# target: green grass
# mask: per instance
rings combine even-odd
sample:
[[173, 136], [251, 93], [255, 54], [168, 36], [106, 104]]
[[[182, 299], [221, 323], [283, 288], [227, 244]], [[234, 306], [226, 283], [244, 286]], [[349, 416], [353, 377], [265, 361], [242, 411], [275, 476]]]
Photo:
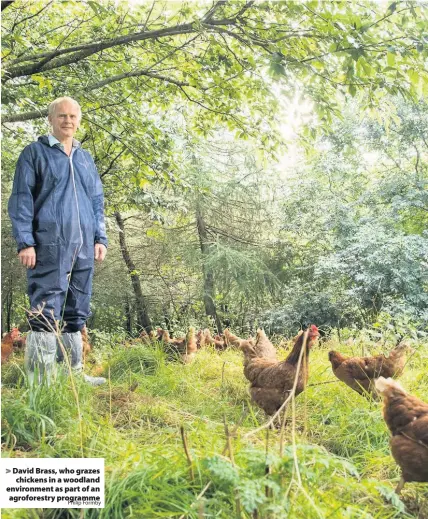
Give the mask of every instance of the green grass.
[[[279, 431], [264, 430], [254, 435], [244, 436], [266, 421], [263, 411], [250, 405], [240, 352], [232, 350], [219, 353], [209, 348], [198, 352], [194, 364], [186, 365], [172, 361], [159, 346], [117, 347], [115, 352], [99, 350], [96, 357], [104, 358], [104, 376], [109, 377], [109, 383], [96, 389], [75, 381], [82, 419], [80, 423], [74, 394], [69, 380], [61, 378], [52, 386], [29, 392], [22, 374], [20, 359], [3, 367], [2, 412], [3, 457], [80, 457], [83, 448], [84, 457], [104, 457], [106, 469], [106, 506], [103, 510], [89, 509], [84, 511], [84, 518], [198, 518], [251, 519], [374, 518], [378, 519], [409, 518], [428, 519], [428, 484], [407, 484], [400, 501], [393, 492], [400, 474], [388, 448], [389, 434], [381, 414], [382, 403], [370, 402], [334, 379], [326, 354], [331, 348], [347, 352], [347, 347], [331, 341], [314, 349], [310, 359], [310, 387], [296, 399], [294, 443], [292, 432], [291, 407], [289, 411], [282, 457], [280, 453]], [[410, 392], [428, 401], [428, 348], [420, 344], [417, 353], [410, 360], [401, 381]], [[79, 518], [81, 511], [71, 509], [29, 510], [7, 509], [1, 515], [5, 518]], [[180, 426], [184, 427], [192, 461], [192, 475], [182, 444]], [[232, 433], [233, 461], [226, 447], [224, 420]]]

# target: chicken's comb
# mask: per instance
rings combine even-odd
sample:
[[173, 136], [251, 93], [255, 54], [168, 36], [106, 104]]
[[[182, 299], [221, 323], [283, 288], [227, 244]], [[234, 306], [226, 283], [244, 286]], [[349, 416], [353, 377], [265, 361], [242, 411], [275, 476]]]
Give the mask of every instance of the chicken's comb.
[[316, 325], [311, 325], [310, 328], [310, 333], [311, 335], [315, 334], [319, 334], [319, 331]]

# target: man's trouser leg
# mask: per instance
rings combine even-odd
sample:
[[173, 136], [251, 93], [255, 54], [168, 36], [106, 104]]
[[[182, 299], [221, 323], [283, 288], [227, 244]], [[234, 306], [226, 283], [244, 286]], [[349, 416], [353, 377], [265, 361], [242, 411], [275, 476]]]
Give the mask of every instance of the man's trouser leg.
[[37, 376], [36, 382], [40, 384], [44, 377], [49, 385], [55, 367], [57, 344], [57, 339], [55, 333], [51, 332], [36, 332], [32, 331], [27, 334], [25, 356], [25, 365], [28, 375], [29, 381], [31, 385], [35, 382], [35, 376]]
[[[90, 303], [92, 292], [92, 283], [94, 268], [94, 263], [93, 256], [82, 258], [78, 256], [70, 273], [68, 289], [66, 295], [63, 313], [63, 319], [65, 323], [64, 332], [76, 332], [81, 330], [85, 325], [88, 318], [91, 314], [90, 309]], [[88, 249], [83, 250], [89, 255]]]
[[63, 307], [68, 286], [67, 271], [68, 265], [64, 266], [63, 261], [61, 248], [57, 245], [45, 245], [39, 244], [36, 249], [37, 259], [36, 265], [34, 269], [27, 269], [28, 293], [30, 300], [31, 310], [29, 316], [29, 323], [32, 330], [40, 332], [42, 331], [53, 332], [57, 331], [57, 322], [61, 320]]
[[[106, 382], [106, 379], [102, 377], [93, 377], [83, 374], [82, 355], [83, 357], [83, 343], [81, 333], [80, 331], [71, 333], [67, 332], [62, 332], [61, 338], [62, 344], [69, 358], [71, 366], [72, 372], [76, 374], [82, 374], [85, 381], [91, 385], [97, 386]], [[57, 357], [58, 361], [63, 360], [63, 353], [60, 345], [59, 344]]]

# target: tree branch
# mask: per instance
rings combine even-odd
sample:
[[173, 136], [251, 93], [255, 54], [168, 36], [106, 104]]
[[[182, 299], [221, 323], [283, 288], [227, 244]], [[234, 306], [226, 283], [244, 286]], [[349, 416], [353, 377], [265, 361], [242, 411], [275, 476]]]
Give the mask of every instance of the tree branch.
[[190, 84], [184, 81], [180, 81], [151, 72], [146, 69], [142, 70], [138, 70], [125, 73], [110, 77], [96, 83], [91, 84], [84, 89], [85, 91], [89, 91], [97, 89], [107, 85], [114, 82], [120, 81], [127, 78], [145, 76], [164, 81], [173, 84], [180, 87], [185, 86], [190, 86]]
[[[23, 59], [23, 61], [28, 61], [43, 58], [39, 63], [14, 67], [5, 72], [5, 79], [11, 79], [17, 77], [34, 74], [43, 71], [50, 70], [77, 62], [91, 55], [112, 47], [128, 44], [132, 42], [158, 38], [167, 36], [178, 35], [197, 32], [193, 22], [172, 27], [146, 32], [139, 32], [100, 42], [82, 45], [65, 49], [59, 49], [54, 51], [41, 53]], [[65, 54], [73, 54], [63, 59], [54, 59]], [[51, 64], [47, 64], [50, 60]]]
[[100, 173], [100, 178], [102, 178], [109, 173], [112, 168], [121, 155], [125, 152], [125, 148], [123, 148], [111, 161], [109, 165], [105, 171], [101, 174]]
[[[53, 2], [53, 0], [51, 0], [42, 8], [39, 11], [32, 15], [26, 17], [14, 23], [11, 29], [10, 28], [10, 33], [12, 33], [16, 27], [18, 25], [37, 16], [43, 11], [50, 6]], [[5, 2], [2, 2], [2, 11], [3, 9], [3, 3]]]
[[42, 118], [43, 117], [47, 117], [48, 113], [48, 109], [47, 108], [41, 109], [29, 112], [14, 114], [6, 115], [2, 115], [2, 123], [11, 123], [24, 121]]
[[214, 4], [212, 8], [205, 14], [201, 20], [202, 23], [206, 23], [210, 21], [213, 16], [218, 8], [219, 8], [227, 3], [226, 0], [219, 0], [218, 2]]

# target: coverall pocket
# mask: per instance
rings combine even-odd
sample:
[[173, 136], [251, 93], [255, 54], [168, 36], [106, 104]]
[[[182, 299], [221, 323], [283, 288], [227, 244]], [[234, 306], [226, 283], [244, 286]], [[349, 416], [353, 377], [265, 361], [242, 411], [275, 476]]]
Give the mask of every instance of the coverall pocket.
[[34, 232], [36, 243], [41, 246], [52, 245], [50, 246], [56, 245], [57, 229], [57, 224], [48, 222], [49, 223], [40, 223], [37, 227]]
[[45, 266], [43, 267], [50, 266], [58, 266], [59, 258], [59, 249], [58, 245], [40, 245], [36, 247], [36, 265]]

